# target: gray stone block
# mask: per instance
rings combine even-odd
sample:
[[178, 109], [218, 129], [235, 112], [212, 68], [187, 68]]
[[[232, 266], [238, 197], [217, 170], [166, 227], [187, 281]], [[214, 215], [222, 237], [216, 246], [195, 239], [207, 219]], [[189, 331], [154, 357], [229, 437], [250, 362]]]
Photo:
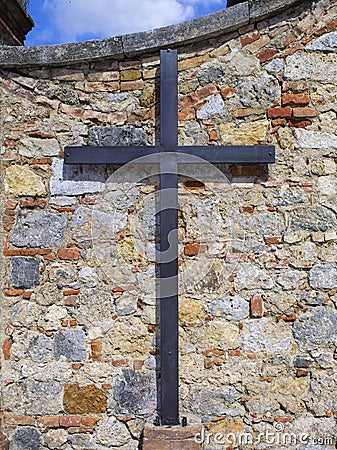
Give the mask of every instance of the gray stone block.
[[40, 336], [35, 337], [32, 341], [29, 346], [28, 353], [33, 362], [44, 363], [51, 361], [53, 358], [53, 339], [43, 334], [38, 335]]
[[30, 288], [39, 284], [40, 273], [39, 271], [40, 265], [40, 261], [32, 257], [15, 257], [12, 259], [10, 277], [12, 286], [16, 288]]
[[145, 146], [151, 144], [149, 136], [140, 128], [127, 127], [123, 128], [111, 127], [92, 127], [89, 131], [89, 145], [96, 146]]
[[40, 434], [35, 428], [31, 427], [22, 427], [17, 430], [13, 437], [12, 443], [14, 450], [38, 450], [40, 445]]
[[337, 52], [337, 32], [333, 32], [326, 34], [313, 41], [309, 43], [306, 47], [307, 50], [323, 51], [332, 52]]
[[54, 348], [55, 358], [58, 360], [61, 356], [65, 356], [68, 361], [83, 361], [86, 357], [86, 350], [85, 345], [86, 337], [83, 329], [70, 329], [68, 330], [63, 330], [59, 331], [55, 334], [54, 343]]
[[66, 229], [68, 220], [66, 216], [43, 211], [19, 211], [18, 218], [14, 230], [12, 238], [12, 244], [18, 247], [47, 247], [62, 246], [64, 233]]
[[310, 310], [302, 316], [300, 320], [296, 321], [293, 326], [293, 333], [295, 338], [300, 346], [307, 350], [314, 350], [322, 346], [326, 346], [330, 344], [336, 345], [337, 339], [337, 311], [331, 309], [326, 307], [318, 307], [313, 310]]
[[117, 402], [116, 412], [119, 414], [130, 414], [149, 415], [154, 413], [156, 407], [155, 396], [155, 380], [149, 376], [143, 375], [133, 370], [123, 370], [123, 375], [116, 383], [114, 393], [114, 398]]
[[[4, 404], [18, 415], [50, 415], [59, 413], [62, 409], [62, 397], [63, 391], [61, 383], [54, 381], [37, 381], [28, 379], [24, 381], [10, 384], [3, 389], [3, 398]], [[22, 450], [26, 450], [26, 448], [22, 448]]]
[[314, 289], [324, 289], [331, 290], [337, 287], [337, 272], [336, 267], [330, 264], [318, 264], [313, 267], [309, 273], [309, 282], [310, 286]]

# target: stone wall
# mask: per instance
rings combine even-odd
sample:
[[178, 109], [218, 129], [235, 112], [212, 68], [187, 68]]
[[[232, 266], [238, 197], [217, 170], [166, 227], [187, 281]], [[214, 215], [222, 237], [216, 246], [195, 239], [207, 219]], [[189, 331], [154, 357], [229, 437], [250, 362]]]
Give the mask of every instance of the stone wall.
[[[276, 148], [276, 164], [267, 166], [251, 165], [182, 167], [179, 180], [180, 292], [180, 410], [191, 424], [203, 423], [203, 432], [195, 436], [205, 449], [236, 448], [263, 449], [276, 447], [303, 450], [335, 448], [336, 437], [337, 250], [336, 160], [337, 2], [324, 0], [298, 2], [272, 1], [244, 2], [219, 14], [228, 25], [196, 37], [185, 35], [179, 43], [179, 145], [195, 145], [236, 145], [273, 144]], [[155, 193], [159, 181], [156, 167], [63, 166], [63, 152], [66, 145], [126, 144], [151, 145], [158, 141], [159, 45], [149, 40], [147, 49], [138, 47], [141, 37], [135, 35], [133, 51], [130, 37], [121, 37], [124, 47], [117, 49], [104, 40], [99, 54], [96, 42], [46, 49], [1, 49], [1, 188], [3, 229], [1, 337], [2, 349], [2, 429], [9, 435], [12, 450], [55, 449], [137, 449], [145, 424], [153, 422], [157, 414], [158, 325], [156, 315], [155, 266]], [[189, 448], [197, 448], [187, 432]], [[182, 28], [165, 30], [169, 37]], [[185, 29], [194, 30], [193, 20]]]

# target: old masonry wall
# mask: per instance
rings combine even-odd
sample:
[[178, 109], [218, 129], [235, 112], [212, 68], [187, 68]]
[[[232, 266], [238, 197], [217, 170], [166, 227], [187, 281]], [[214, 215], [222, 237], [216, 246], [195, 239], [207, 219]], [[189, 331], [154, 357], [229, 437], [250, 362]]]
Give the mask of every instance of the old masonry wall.
[[[337, 407], [336, 388], [337, 356], [337, 223], [336, 178], [337, 144], [336, 120], [337, 44], [337, 4], [336, 0], [273, 1], [250, 0], [209, 16], [165, 29], [100, 41], [43, 48], [0, 47], [2, 272], [1, 307], [1, 427], [9, 437], [11, 450], [138, 449], [145, 424], [152, 424], [157, 414], [156, 372], [158, 368], [155, 284], [155, 194], [158, 181], [156, 168], [63, 167], [64, 145], [111, 144], [154, 144], [158, 138], [159, 49], [170, 47], [179, 50], [179, 144], [219, 145], [272, 144], [276, 146], [276, 164], [181, 169], [179, 181], [180, 291], [180, 410], [197, 432], [201, 423], [207, 437], [203, 449], [237, 448], [245, 435], [244, 449], [291, 448], [301, 450], [335, 448]], [[199, 448], [190, 431], [184, 437], [177, 429], [169, 446], [153, 429], [147, 431], [144, 448]]]

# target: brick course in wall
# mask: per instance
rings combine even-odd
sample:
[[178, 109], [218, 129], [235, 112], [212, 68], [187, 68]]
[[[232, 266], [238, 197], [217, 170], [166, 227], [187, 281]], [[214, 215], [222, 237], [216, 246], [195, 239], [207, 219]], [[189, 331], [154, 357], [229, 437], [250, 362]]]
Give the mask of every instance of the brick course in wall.
[[[228, 28], [194, 39], [176, 40], [179, 53], [179, 145], [225, 145], [276, 145], [275, 165], [234, 165], [179, 174], [179, 262], [182, 284], [179, 309], [180, 357], [180, 410], [190, 426], [168, 428], [151, 426], [157, 415], [158, 326], [156, 314], [154, 194], [158, 185], [156, 174], [128, 167], [63, 167], [65, 145], [125, 144], [150, 145], [156, 142], [158, 107], [159, 53], [149, 38], [147, 50], [141, 44], [142, 34], [134, 37], [134, 52], [130, 48], [131, 37], [123, 37], [124, 47], [114, 53], [70, 60], [71, 47], [64, 46], [64, 61], [41, 62], [39, 48], [34, 56], [25, 48], [11, 64], [12, 52], [0, 49], [5, 59], [0, 63], [1, 114], [2, 314], [1, 326], [2, 378], [1, 425], [14, 448], [51, 449], [108, 448], [137, 449], [143, 439], [143, 448], [212, 449], [218, 444], [234, 449], [233, 439], [253, 438], [250, 448], [263, 449], [266, 433], [276, 433], [280, 440], [290, 433], [301, 450], [310, 450], [318, 439], [325, 438], [325, 448], [333, 448], [336, 429], [337, 260], [336, 155], [337, 6], [336, 1], [272, 2], [262, 13], [257, 2], [242, 2], [234, 7], [237, 22], [228, 22]], [[101, 52], [108, 52], [106, 41], [102, 42]]]

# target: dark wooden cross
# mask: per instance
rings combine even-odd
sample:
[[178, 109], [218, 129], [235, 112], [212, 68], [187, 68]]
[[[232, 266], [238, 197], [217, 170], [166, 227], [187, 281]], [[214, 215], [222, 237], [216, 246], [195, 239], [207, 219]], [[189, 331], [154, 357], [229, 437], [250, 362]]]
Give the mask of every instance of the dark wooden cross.
[[205, 162], [214, 164], [219, 163], [226, 164], [271, 163], [275, 162], [275, 148], [270, 146], [178, 146], [178, 59], [176, 50], [161, 50], [160, 55], [160, 145], [149, 147], [144, 146], [70, 147], [65, 147], [65, 164], [126, 164], [142, 156], [153, 155], [160, 164], [160, 255], [164, 255], [169, 249], [174, 256], [170, 258], [159, 256], [160, 275], [159, 280], [160, 328], [161, 392], [160, 415], [162, 425], [179, 425], [178, 366], [178, 215], [178, 163], [196, 162], [191, 155], [201, 158]]

